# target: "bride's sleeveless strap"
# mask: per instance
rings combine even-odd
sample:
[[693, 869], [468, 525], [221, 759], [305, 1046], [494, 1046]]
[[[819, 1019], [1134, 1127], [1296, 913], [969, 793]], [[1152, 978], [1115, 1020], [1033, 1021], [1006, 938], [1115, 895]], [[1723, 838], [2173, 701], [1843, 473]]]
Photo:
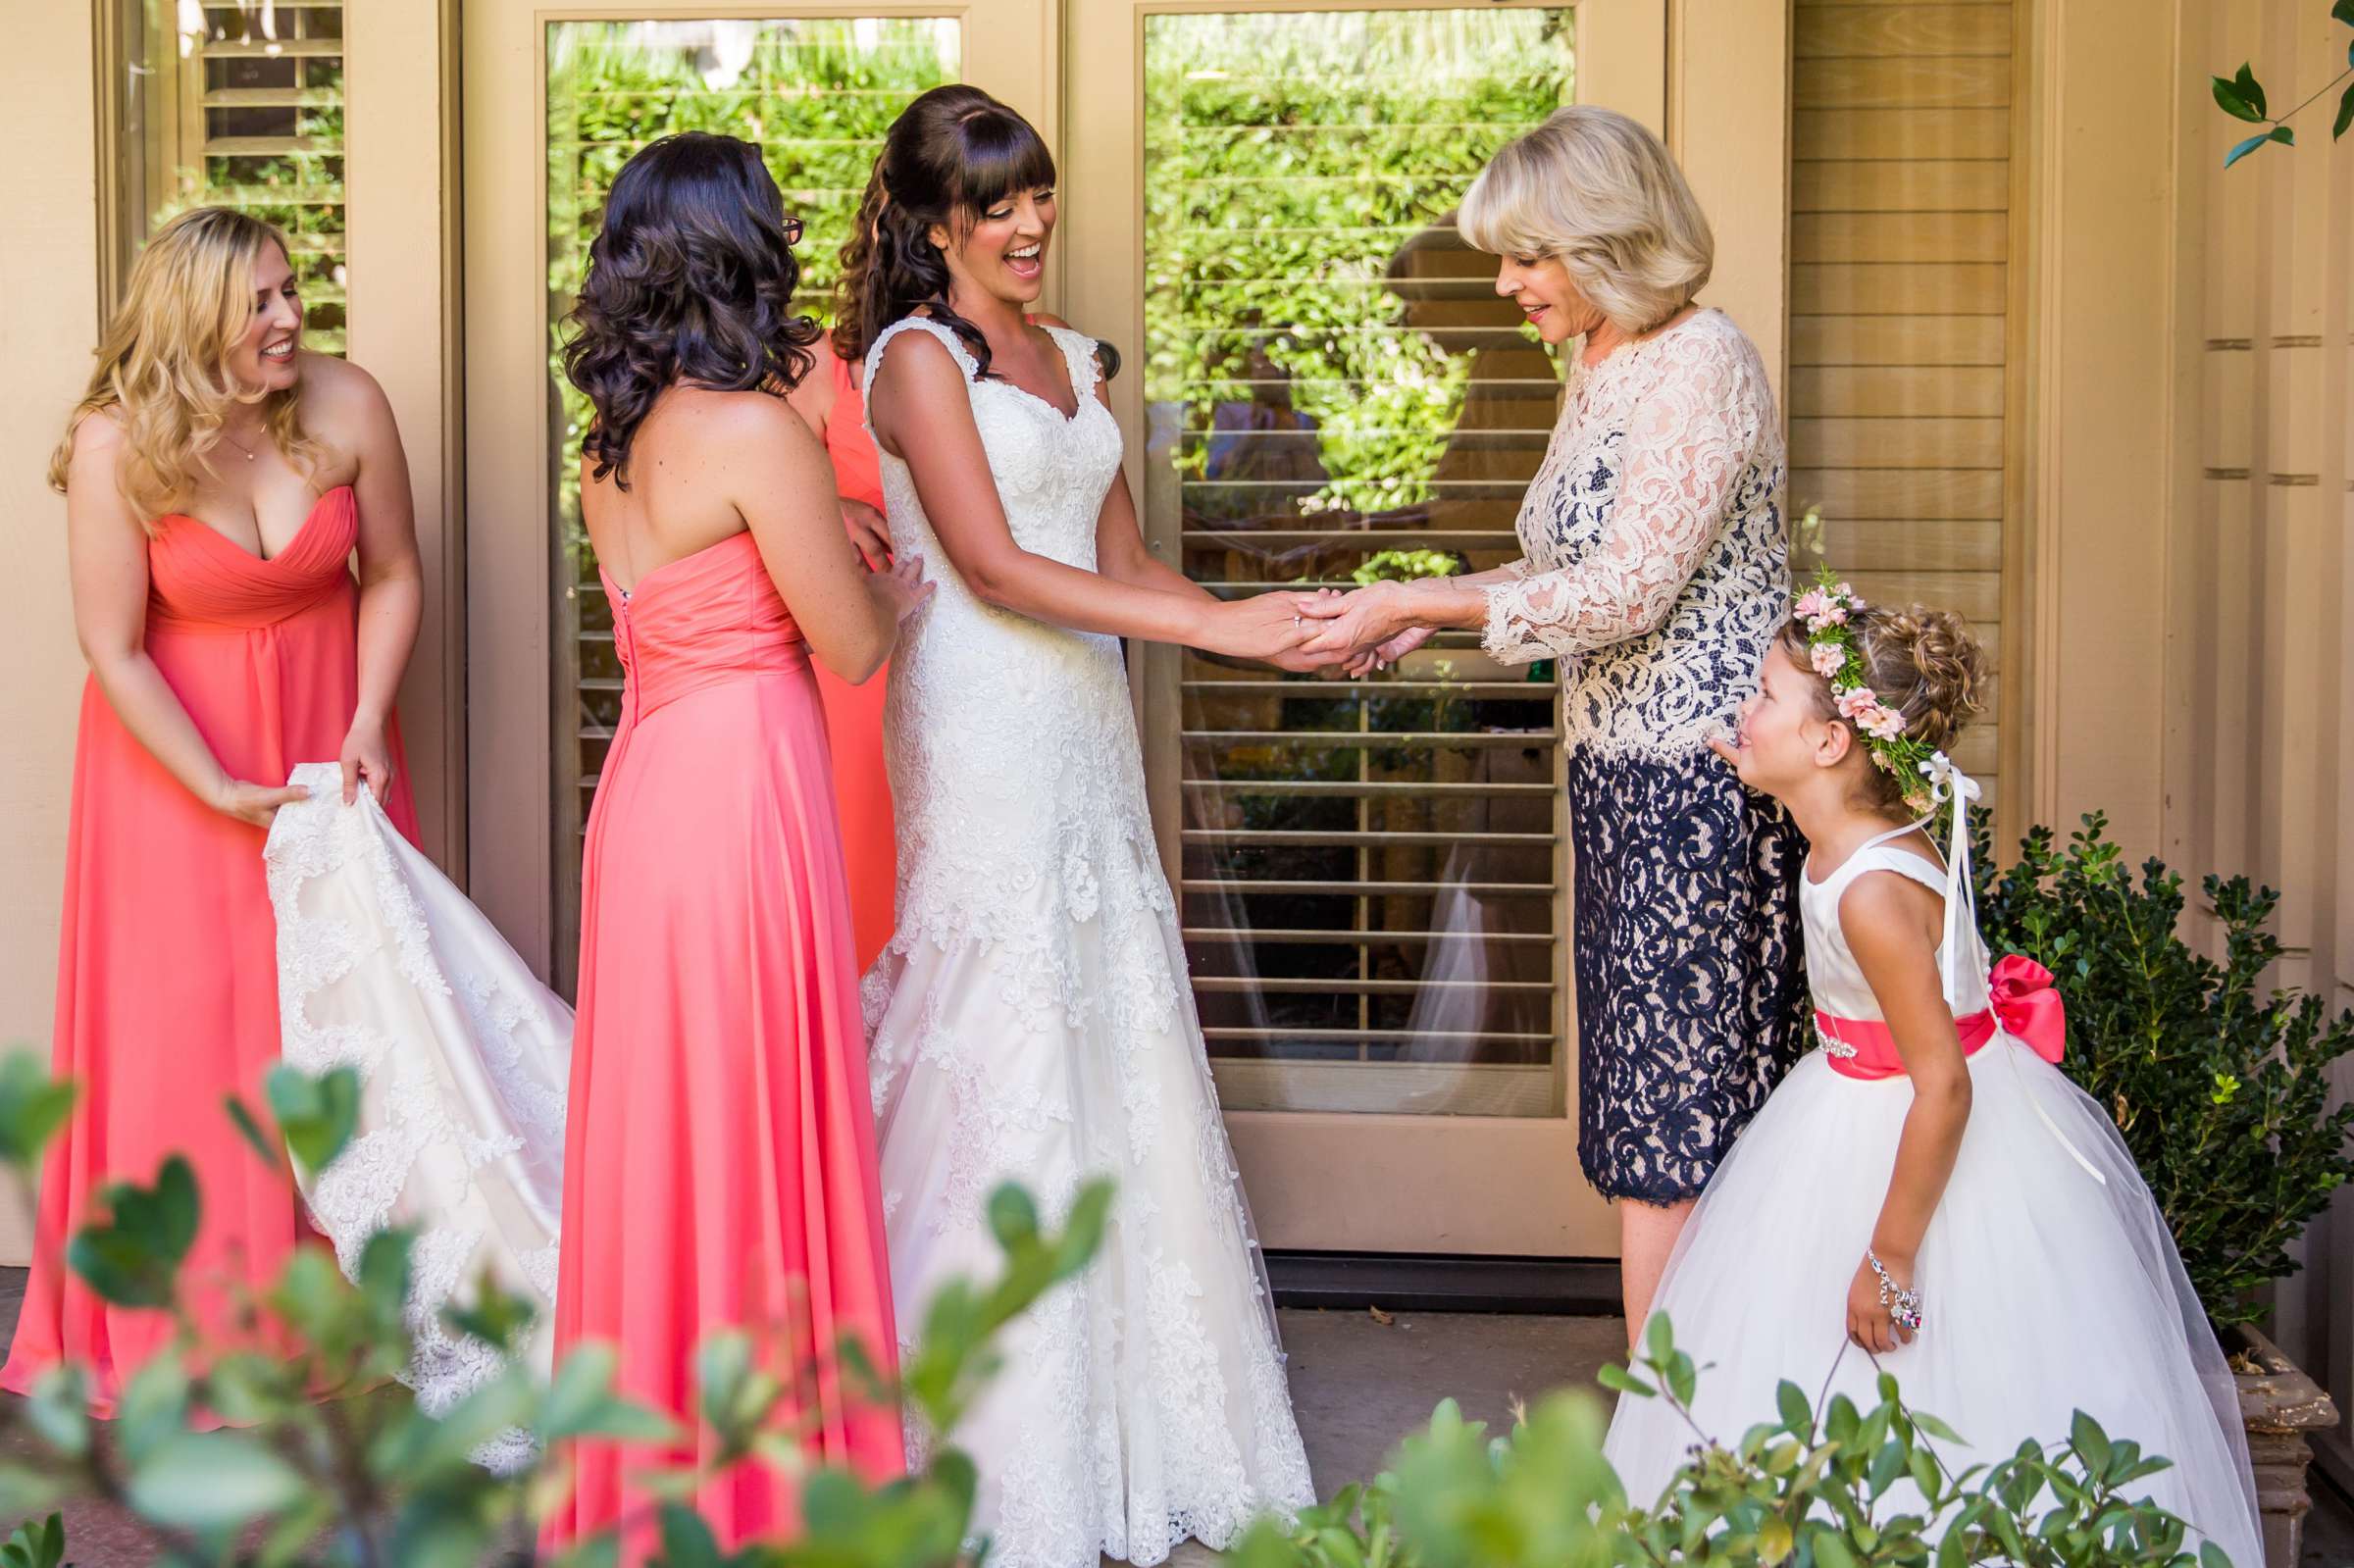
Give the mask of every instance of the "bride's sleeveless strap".
[[[885, 349], [892, 339], [911, 329], [926, 331], [943, 342], [956, 360], [969, 381], [979, 374], [978, 362], [954, 331], [944, 324], [926, 317], [910, 316], [902, 318], [885, 329], [867, 349], [864, 383], [871, 393]], [[870, 418], [867, 429], [872, 430]], [[871, 409], [871, 395], [867, 400]]]
[[1075, 418], [1085, 410], [1086, 404], [1096, 396], [1096, 386], [1101, 376], [1094, 339], [1072, 329], [1049, 326], [1044, 328], [1059, 347], [1065, 360], [1070, 384], [1076, 397]]

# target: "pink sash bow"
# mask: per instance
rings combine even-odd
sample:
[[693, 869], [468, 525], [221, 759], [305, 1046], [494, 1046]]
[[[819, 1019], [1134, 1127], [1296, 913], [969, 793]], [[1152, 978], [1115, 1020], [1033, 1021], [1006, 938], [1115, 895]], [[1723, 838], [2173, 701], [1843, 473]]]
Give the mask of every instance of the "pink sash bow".
[[[1990, 1008], [1955, 1020], [1964, 1054], [1974, 1055], [2000, 1030], [2018, 1039], [2044, 1060], [2057, 1066], [2065, 1050], [2065, 1008], [2049, 971], [2025, 956], [2011, 954], [1993, 966], [1989, 974]], [[1905, 1072], [1890, 1030], [1883, 1021], [1845, 1019], [1817, 1011], [1815, 1018], [1833, 1071], [1854, 1079], [1876, 1082]]]
[[1992, 966], [1989, 975], [1991, 1010], [2005, 1032], [2025, 1044], [2046, 1062], [2057, 1066], [2063, 1058], [2066, 1039], [2065, 1003], [2055, 987], [2053, 975], [2044, 967], [2023, 955], [2010, 954]]

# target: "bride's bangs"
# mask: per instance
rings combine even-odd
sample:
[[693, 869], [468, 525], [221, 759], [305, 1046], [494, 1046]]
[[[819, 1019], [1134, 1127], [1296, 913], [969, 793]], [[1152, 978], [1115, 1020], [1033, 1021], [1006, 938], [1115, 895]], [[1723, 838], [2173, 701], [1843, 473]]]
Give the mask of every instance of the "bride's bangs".
[[972, 225], [990, 208], [1020, 192], [1050, 188], [1058, 177], [1052, 156], [1034, 127], [1024, 118], [1000, 106], [969, 115], [959, 125], [962, 146], [958, 164], [956, 202], [963, 224]]

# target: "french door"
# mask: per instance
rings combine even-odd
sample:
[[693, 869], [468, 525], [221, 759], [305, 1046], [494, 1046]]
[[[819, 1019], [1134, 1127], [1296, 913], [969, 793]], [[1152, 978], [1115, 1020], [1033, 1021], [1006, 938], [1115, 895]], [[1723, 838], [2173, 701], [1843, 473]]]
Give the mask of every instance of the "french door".
[[519, 949], [569, 991], [575, 966], [582, 825], [621, 701], [610, 616], [578, 513], [577, 463], [584, 405], [552, 367], [557, 323], [571, 304], [611, 178], [635, 150], [662, 134], [689, 129], [722, 130], [761, 144], [790, 208], [804, 219], [802, 300], [821, 312], [836, 273], [835, 260], [886, 126], [909, 98], [946, 80], [978, 80], [1056, 135], [1052, 0], [947, 0], [934, 4], [694, 4], [664, 0], [598, 0], [555, 7], [527, 0], [467, 0], [463, 14], [471, 889]]
[[[883, 127], [905, 100], [940, 80], [972, 79], [1033, 118], [1062, 163], [1062, 218], [1046, 303], [1122, 354], [1111, 391], [1151, 547], [1216, 593], [1492, 566], [1515, 554], [1511, 519], [1554, 419], [1559, 375], [1455, 228], [1454, 206], [1493, 148], [1566, 101], [1603, 99], [1663, 123], [1668, 0], [967, 0], [960, 4], [735, 5], [469, 0], [463, 12], [471, 889], [520, 948], [568, 985], [576, 928], [580, 828], [620, 698], [609, 623], [572, 493], [582, 411], [549, 363], [605, 186], [631, 150], [674, 128], [719, 128], [759, 140], [805, 228], [806, 297], [817, 307]], [[1616, 1249], [1608, 1211], [1577, 1175], [1566, 854], [1554, 672], [1495, 665], [1468, 635], [1448, 634], [1375, 681], [1287, 677], [1176, 649], [1133, 647], [1131, 663], [1164, 862], [1179, 893], [1194, 983], [1238, 1155], [1266, 1244], [1282, 1248], [1595, 1257]]]
[[[1148, 534], [1154, 551], [1217, 594], [1487, 569], [1517, 556], [1511, 523], [1559, 407], [1558, 369], [1455, 228], [1460, 195], [1497, 146], [1581, 95], [1584, 13], [1642, 10], [1599, 5], [1093, 0], [1068, 11], [1073, 78], [1091, 86], [1071, 103], [1064, 239], [1072, 320], [1127, 349], [1133, 372], [1113, 383]], [[1449, 632], [1372, 680], [1292, 676], [1180, 649], [1145, 648], [1134, 661], [1152, 794], [1221, 1097], [1264, 1242], [1279, 1248], [1577, 1256], [1614, 1253], [1614, 1225], [1578, 1173], [1558, 685], [1551, 666], [1505, 668], [1484, 656], [1476, 634]]]

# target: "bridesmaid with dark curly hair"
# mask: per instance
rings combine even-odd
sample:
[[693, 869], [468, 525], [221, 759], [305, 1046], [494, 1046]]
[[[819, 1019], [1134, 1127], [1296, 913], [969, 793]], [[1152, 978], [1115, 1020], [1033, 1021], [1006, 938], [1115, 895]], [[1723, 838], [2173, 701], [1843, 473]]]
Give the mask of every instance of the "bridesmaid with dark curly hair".
[[[914, 558], [869, 573], [845, 534], [827, 454], [786, 397], [812, 369], [818, 327], [792, 309], [796, 230], [755, 147], [732, 137], [690, 132], [656, 141], [632, 158], [614, 183], [565, 348], [566, 373], [594, 405], [581, 471], [585, 524], [599, 560], [626, 678], [623, 711], [588, 822], [554, 1353], [595, 1340], [617, 1347], [620, 1391], [691, 1425], [695, 1345], [723, 1328], [753, 1328], [789, 1391], [783, 1420], [816, 1459], [880, 1479], [904, 1463], [897, 1413], [857, 1399], [837, 1374], [838, 1345], [852, 1339], [888, 1370], [896, 1341], [852, 946], [852, 919], [813, 658], [853, 684], [870, 679], [926, 594]], [[546, 1523], [555, 1543], [629, 1522], [621, 1552], [634, 1562], [653, 1544], [640, 1478], [653, 1465], [709, 1457], [709, 1436], [695, 1430], [682, 1448], [583, 1442], [573, 1451], [574, 1492]], [[776, 1466], [752, 1462], [710, 1482], [694, 1502], [728, 1543], [790, 1530], [798, 1522], [795, 1483]]]

